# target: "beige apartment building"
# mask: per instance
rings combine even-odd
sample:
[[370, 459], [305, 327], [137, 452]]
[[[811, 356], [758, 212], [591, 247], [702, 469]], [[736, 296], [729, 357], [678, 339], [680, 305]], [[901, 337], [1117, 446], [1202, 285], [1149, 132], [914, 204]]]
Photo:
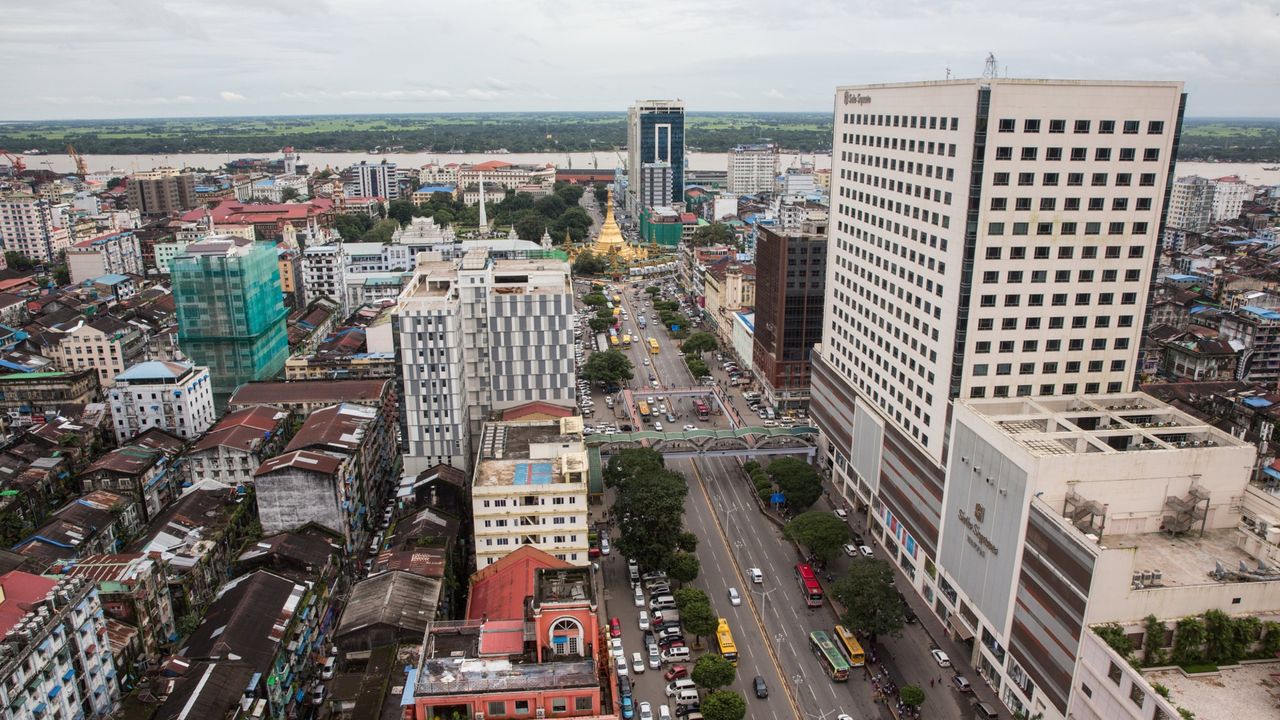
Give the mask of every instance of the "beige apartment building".
[[473, 508], [476, 568], [483, 569], [521, 546], [530, 545], [576, 565], [588, 564], [588, 459], [582, 436], [582, 419], [576, 415], [549, 421], [485, 423], [476, 460], [471, 492]]

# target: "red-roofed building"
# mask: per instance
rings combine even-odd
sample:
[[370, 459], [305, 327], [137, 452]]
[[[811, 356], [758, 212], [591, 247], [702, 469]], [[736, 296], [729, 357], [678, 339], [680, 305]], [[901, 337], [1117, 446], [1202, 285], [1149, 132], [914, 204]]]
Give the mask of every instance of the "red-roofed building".
[[332, 226], [335, 210], [333, 201], [325, 198], [317, 198], [303, 203], [263, 204], [251, 204], [228, 198], [211, 209], [199, 208], [185, 213], [181, 219], [188, 222], [196, 222], [208, 216], [215, 225], [250, 225], [266, 239], [282, 239], [284, 225], [292, 225], [297, 232], [308, 237], [314, 236], [319, 228]]
[[501, 420], [506, 421], [524, 420], [528, 421], [539, 420], [554, 420], [573, 415], [575, 411], [571, 408], [542, 401], [535, 401], [513, 407], [503, 411]]
[[466, 617], [473, 620], [519, 618], [523, 616], [525, 599], [533, 594], [536, 569], [571, 568], [575, 566], [533, 546], [524, 545], [490, 565], [481, 569], [472, 575]]
[[185, 469], [190, 482], [210, 479], [237, 486], [252, 483], [254, 474], [263, 460], [277, 454], [282, 448], [285, 440], [286, 422], [290, 415], [288, 411], [266, 406], [253, 406], [228, 414], [196, 442], [186, 456]]
[[597, 588], [592, 568], [574, 566], [526, 545], [473, 575], [471, 598], [467, 620], [431, 624], [411, 690], [416, 720], [455, 716], [472, 717], [480, 713], [501, 717], [516, 715], [617, 720], [603, 690], [613, 683], [612, 662], [603, 641], [598, 619]]
[[102, 610], [94, 583], [81, 578], [50, 578], [12, 570], [0, 576], [0, 633], [14, 633], [6, 638], [6, 651], [0, 658], [0, 671], [9, 689], [3, 696], [6, 718], [46, 718], [107, 717], [116, 710], [119, 694], [115, 656], [104, 624], [99, 624]]

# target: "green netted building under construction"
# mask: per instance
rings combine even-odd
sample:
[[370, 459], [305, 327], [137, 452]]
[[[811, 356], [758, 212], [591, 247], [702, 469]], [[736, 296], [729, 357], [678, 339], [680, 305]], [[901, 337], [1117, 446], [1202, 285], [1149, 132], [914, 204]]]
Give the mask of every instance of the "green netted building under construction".
[[179, 347], [195, 364], [209, 367], [215, 396], [226, 397], [244, 382], [268, 379], [279, 373], [288, 357], [286, 322], [276, 250], [271, 244], [254, 242], [240, 237], [223, 236], [209, 238], [187, 246], [171, 265], [171, 278], [179, 329]]

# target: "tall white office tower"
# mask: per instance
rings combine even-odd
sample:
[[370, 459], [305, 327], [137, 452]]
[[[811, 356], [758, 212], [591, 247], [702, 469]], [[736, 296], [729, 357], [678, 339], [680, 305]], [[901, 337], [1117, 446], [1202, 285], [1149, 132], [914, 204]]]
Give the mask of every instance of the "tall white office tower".
[[836, 90], [830, 233], [823, 340], [812, 352], [812, 414], [821, 432], [819, 456], [847, 502], [872, 509], [870, 522], [928, 599], [936, 596], [928, 573], [914, 570], [935, 561], [953, 399], [1124, 392], [1133, 388], [1143, 322], [1182, 119], [1182, 83], [985, 79], [841, 87]]

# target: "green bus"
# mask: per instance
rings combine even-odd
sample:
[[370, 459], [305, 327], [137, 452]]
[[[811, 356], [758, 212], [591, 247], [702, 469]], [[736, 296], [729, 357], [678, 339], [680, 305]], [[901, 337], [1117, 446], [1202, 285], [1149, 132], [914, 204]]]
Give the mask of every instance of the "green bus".
[[819, 660], [828, 676], [835, 682], [844, 682], [848, 680], [850, 666], [825, 631], [814, 631], [809, 634], [809, 643], [812, 651]]

